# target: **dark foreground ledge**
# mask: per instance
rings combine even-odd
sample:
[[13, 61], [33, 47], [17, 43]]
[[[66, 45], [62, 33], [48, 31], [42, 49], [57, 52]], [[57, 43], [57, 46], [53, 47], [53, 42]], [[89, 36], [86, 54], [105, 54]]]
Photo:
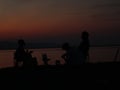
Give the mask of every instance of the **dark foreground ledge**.
[[33, 88], [42, 89], [40, 88], [49, 89], [65, 89], [69, 88], [78, 89], [87, 89], [87, 88], [91, 89], [102, 90], [118, 89], [120, 84], [120, 62], [115, 63], [111, 62], [112, 63], [104, 63], [90, 64], [90, 63], [82, 65], [76, 66], [40, 66], [33, 68], [12, 68], [14, 67], [2, 69], [0, 71], [0, 82], [2, 83], [1, 86], [5, 85], [6, 86], [10, 85], [11, 86], [15, 88], [15, 86], [19, 87], [20, 88], [26, 87], [29, 88]]

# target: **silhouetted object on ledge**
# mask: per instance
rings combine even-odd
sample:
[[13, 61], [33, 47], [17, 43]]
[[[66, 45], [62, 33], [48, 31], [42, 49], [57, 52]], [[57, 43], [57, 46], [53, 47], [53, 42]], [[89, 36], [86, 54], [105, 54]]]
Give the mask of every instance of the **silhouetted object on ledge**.
[[15, 67], [21, 67], [19, 66], [26, 67], [33, 67], [37, 66], [37, 59], [34, 57], [32, 57], [32, 52], [34, 51], [30, 51], [26, 50], [25, 52], [25, 44], [24, 40], [20, 39], [22, 40], [18, 40], [18, 47], [15, 52], [14, 55], [14, 61]]
[[47, 54], [42, 54], [42, 59], [44, 63], [44, 65], [48, 65], [48, 61], [50, 60], [47, 56]]
[[89, 49], [90, 45], [89, 40], [89, 33], [85, 31], [83, 32], [82, 33], [81, 38], [82, 40], [79, 46], [79, 50], [80, 58], [80, 63], [86, 63], [87, 61], [88, 59], [89, 61]]

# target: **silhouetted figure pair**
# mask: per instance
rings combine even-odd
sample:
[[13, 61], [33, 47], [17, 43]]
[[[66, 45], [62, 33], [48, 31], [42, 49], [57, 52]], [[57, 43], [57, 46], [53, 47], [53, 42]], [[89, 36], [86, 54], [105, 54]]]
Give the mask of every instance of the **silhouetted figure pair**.
[[81, 40], [82, 38], [82, 40], [80, 44], [77, 48], [73, 47], [70, 46], [69, 43], [64, 43], [62, 47], [62, 49], [66, 51], [61, 57], [66, 61], [66, 64], [71, 65], [77, 65], [86, 63], [88, 59], [89, 55], [89, 46], [90, 48], [89, 40], [89, 36], [88, 32], [84, 31], [85, 32], [82, 32]]
[[32, 54], [32, 51], [31, 51], [26, 50], [25, 52], [25, 44], [24, 40], [20, 39], [19, 41], [18, 39], [18, 47], [15, 52], [14, 55], [14, 61], [15, 67], [20, 67], [21, 66], [26, 67], [30, 67], [37, 66], [37, 60], [34, 56], [33, 58], [31, 54]]

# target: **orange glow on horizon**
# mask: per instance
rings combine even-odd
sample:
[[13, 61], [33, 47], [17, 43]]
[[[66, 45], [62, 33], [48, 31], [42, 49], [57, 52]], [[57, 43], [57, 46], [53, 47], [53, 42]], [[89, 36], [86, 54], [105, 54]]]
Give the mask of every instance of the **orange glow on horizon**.
[[[21, 37], [31, 37], [29, 38], [36, 36], [36, 35], [38, 36], [45, 37], [43, 36], [61, 35], [68, 34], [69, 31], [69, 35], [71, 33], [77, 32], [79, 31], [75, 31], [81, 28], [83, 23], [81, 25], [81, 21], [79, 21], [79, 20], [75, 18], [76, 19], [71, 19], [71, 20], [68, 18], [61, 19], [55, 20], [47, 19], [49, 20], [33, 21], [29, 21], [31, 22], [24, 20], [26, 21], [20, 21], [19, 17], [18, 20], [15, 18], [14, 19], [12, 18], [13, 19], [9, 21], [11, 22], [8, 22], [0, 23], [0, 38], [7, 38], [12, 37], [10, 38]], [[73, 28], [74, 30], [72, 30]]]

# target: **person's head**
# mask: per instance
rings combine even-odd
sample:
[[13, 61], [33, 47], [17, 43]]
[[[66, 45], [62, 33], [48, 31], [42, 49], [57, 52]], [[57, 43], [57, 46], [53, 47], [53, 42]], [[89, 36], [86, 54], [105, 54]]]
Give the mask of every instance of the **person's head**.
[[24, 46], [25, 44], [24, 40], [23, 39], [19, 39], [18, 42], [19, 46]]
[[70, 46], [69, 47], [69, 43], [65, 43], [62, 45], [62, 49], [65, 50], [69, 50]]
[[83, 31], [82, 34], [81, 38], [84, 40], [88, 39], [89, 37], [89, 33], [85, 31]]

